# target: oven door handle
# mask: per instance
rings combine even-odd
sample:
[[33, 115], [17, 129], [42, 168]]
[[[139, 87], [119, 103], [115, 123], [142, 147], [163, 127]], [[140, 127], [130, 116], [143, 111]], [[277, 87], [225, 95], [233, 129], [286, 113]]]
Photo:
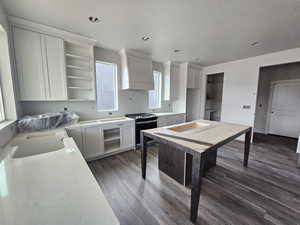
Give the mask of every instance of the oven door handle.
[[136, 122], [137, 125], [144, 124], [152, 123], [156, 123], [158, 121], [156, 120], [150, 120], [152, 121], [148, 121]]

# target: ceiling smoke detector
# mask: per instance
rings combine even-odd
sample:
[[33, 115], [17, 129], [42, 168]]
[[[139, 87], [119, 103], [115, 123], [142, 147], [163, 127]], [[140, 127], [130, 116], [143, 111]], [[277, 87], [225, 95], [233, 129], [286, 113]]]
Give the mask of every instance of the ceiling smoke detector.
[[144, 36], [141, 38], [143, 41], [147, 41], [150, 40], [150, 37], [148, 36]]
[[90, 22], [95, 23], [99, 23], [100, 21], [101, 20], [97, 17], [90, 16], [89, 18], [88, 18]]

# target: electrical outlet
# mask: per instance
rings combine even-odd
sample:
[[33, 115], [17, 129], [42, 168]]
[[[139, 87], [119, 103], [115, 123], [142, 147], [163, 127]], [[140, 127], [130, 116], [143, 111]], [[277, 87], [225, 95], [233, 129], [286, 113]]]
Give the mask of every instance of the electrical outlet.
[[243, 105], [243, 109], [250, 109], [252, 107], [249, 105]]

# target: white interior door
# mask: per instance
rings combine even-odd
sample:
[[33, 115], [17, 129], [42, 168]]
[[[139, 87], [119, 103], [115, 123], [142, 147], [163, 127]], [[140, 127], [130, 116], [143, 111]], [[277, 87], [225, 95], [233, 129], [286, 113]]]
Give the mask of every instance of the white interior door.
[[272, 85], [271, 96], [270, 118], [269, 125], [269, 133], [272, 134], [291, 137], [298, 138], [300, 131], [300, 81], [288, 81], [284, 82], [276, 82]]

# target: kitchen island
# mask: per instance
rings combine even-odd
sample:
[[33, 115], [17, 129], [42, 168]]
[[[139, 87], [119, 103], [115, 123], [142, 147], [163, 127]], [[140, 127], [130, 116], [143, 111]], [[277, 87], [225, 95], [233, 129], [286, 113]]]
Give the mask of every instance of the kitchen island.
[[[190, 155], [192, 163], [191, 174], [191, 197], [190, 218], [192, 222], [196, 222], [197, 219], [201, 188], [202, 180], [205, 171], [216, 163], [217, 152], [218, 148], [244, 134], [245, 134], [244, 158], [243, 165], [247, 168], [249, 155], [252, 129], [250, 126], [239, 125], [235, 124], [201, 120], [191, 122], [169, 127], [158, 128], [154, 129], [141, 131], [141, 166], [143, 179], [146, 179], [147, 147], [147, 142], [152, 139], [153, 140], [168, 147], [169, 151], [180, 151]], [[159, 150], [163, 152], [165, 148]]]

